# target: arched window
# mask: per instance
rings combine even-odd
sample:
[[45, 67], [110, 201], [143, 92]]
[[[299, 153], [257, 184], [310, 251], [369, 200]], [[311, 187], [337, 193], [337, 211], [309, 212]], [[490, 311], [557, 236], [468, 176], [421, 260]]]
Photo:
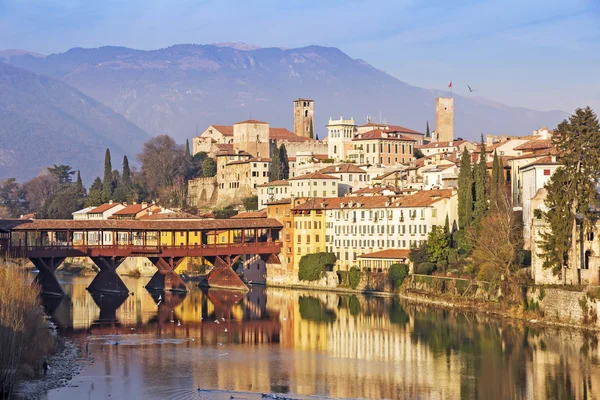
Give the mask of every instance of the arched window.
[[304, 115], [304, 117], [307, 117], [308, 115], [308, 110], [305, 110]]
[[585, 253], [585, 258], [584, 262], [583, 269], [589, 269], [590, 267], [590, 259], [592, 255], [592, 252], [589, 250], [588, 249]]
[[334, 154], [337, 154], [337, 146], [334, 146]]

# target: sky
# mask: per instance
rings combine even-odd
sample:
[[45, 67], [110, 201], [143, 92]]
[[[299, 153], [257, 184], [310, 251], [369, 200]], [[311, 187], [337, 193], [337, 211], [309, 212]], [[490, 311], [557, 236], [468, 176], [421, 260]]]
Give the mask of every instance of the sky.
[[409, 84], [426, 88], [445, 89], [452, 80], [455, 93], [468, 94], [467, 84], [478, 91], [470, 94], [511, 105], [541, 110], [559, 109], [571, 113], [578, 107], [589, 105], [600, 114], [600, 0], [332, 0], [260, 0], [244, 1], [222, 0], [0, 0], [0, 49], [23, 49], [44, 54], [63, 52], [73, 47], [94, 47], [116, 45], [149, 50], [184, 43], [208, 44], [217, 42], [238, 41], [265, 47], [293, 48], [314, 45], [337, 47], [353, 58], [359, 58]]

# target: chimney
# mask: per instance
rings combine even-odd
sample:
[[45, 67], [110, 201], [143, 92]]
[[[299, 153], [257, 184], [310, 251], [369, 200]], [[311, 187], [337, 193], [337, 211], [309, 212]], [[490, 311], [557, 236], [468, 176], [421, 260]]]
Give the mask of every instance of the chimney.
[[502, 134], [502, 138], [501, 141], [504, 142], [508, 141], [509, 140], [508, 135], [504, 134], [503, 136]]
[[489, 135], [486, 135], [486, 145], [492, 145], [493, 143], [493, 136], [491, 134], [487, 134]]
[[154, 212], [150, 211], [149, 210], [148, 215], [152, 215], [153, 213]]
[[109, 200], [109, 204], [113, 204], [113, 200]]
[[148, 204], [147, 202], [143, 202], [141, 203], [142, 207], [143, 208], [145, 208], [149, 205]]

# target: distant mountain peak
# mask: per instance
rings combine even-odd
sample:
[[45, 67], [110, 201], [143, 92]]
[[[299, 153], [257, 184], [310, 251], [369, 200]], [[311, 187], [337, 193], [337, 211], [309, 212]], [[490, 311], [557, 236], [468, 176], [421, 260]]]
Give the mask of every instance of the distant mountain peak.
[[6, 49], [4, 50], [0, 50], [0, 60], [1, 62], [4, 58], [5, 61], [10, 61], [11, 57], [13, 57], [27, 55], [38, 58], [42, 58], [46, 57], [45, 55], [38, 53], [25, 50], [17, 49]]
[[260, 49], [261, 47], [256, 45], [245, 43], [243, 42], [232, 41], [228, 42], [223, 42], [213, 43], [214, 46], [221, 47], [229, 47], [237, 50], [246, 51], [250, 51]]

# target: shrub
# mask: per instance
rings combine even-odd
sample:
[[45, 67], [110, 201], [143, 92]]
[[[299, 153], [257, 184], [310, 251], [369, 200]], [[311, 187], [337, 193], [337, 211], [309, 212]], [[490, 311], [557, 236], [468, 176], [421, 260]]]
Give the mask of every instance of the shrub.
[[350, 270], [348, 275], [349, 277], [349, 285], [355, 290], [360, 282], [361, 276], [361, 271], [355, 267], [353, 265]]
[[401, 285], [409, 273], [409, 265], [405, 264], [396, 263], [396, 264], [391, 265], [388, 272], [389, 278], [395, 289]]
[[246, 211], [253, 211], [258, 210], [258, 197], [257, 195], [253, 195], [242, 199], [242, 203]]
[[332, 253], [320, 252], [322, 253], [309, 254], [302, 256], [299, 266], [298, 276], [300, 280], [307, 281], [316, 281], [321, 279], [323, 272], [329, 267], [334, 265], [337, 260], [336, 255]]
[[431, 275], [435, 269], [435, 265], [433, 263], [429, 262], [424, 262], [418, 265], [417, 272], [418, 274], [427, 275]]

